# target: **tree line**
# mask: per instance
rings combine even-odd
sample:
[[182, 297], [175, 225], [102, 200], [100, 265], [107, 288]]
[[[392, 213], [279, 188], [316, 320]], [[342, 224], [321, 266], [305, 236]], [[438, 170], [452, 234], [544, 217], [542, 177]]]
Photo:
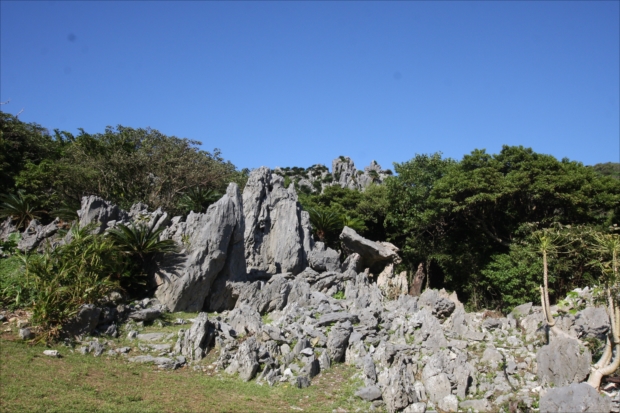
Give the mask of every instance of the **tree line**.
[[[392, 242], [401, 249], [403, 260], [400, 269], [413, 275], [420, 264], [426, 273], [426, 286], [454, 291], [472, 308], [491, 308], [506, 311], [523, 302], [538, 300], [543, 264], [536, 237], [543, 229], [560, 228], [563, 233], [571, 233], [572, 240], [585, 239], [588, 232], [606, 233], [620, 223], [620, 163], [607, 163], [590, 167], [578, 162], [537, 153], [521, 146], [504, 146], [497, 155], [476, 149], [459, 160], [445, 158], [440, 154], [417, 154], [407, 162], [394, 164], [395, 174], [385, 179], [383, 185], [371, 185], [362, 192], [334, 186], [327, 187], [319, 194], [299, 192], [300, 204], [310, 212], [315, 238], [340, 250], [338, 236], [345, 225], [353, 228], [368, 239]], [[137, 129], [121, 126], [106, 128], [104, 132], [92, 134], [80, 129], [78, 135], [56, 130], [51, 133], [36, 123], [26, 123], [7, 113], [0, 112], [0, 189], [3, 216], [23, 217], [15, 221], [23, 227], [33, 218], [50, 221], [59, 215], [71, 220], [83, 195], [97, 195], [127, 209], [136, 202], [144, 202], [154, 209], [159, 207], [174, 215], [202, 211], [217, 199], [231, 180], [244, 186], [249, 173], [247, 169], [239, 170], [216, 149], [211, 152], [200, 150], [200, 142], [165, 135], [153, 129]], [[574, 288], [596, 283], [595, 254], [578, 241], [559, 246], [556, 253], [549, 256], [549, 294], [553, 302]]]

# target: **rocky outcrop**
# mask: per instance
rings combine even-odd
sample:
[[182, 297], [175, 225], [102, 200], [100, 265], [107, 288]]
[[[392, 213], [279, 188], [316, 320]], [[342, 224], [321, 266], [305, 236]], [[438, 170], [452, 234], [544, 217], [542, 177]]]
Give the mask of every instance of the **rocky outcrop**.
[[245, 231], [244, 235], [246, 264], [248, 272], [253, 275], [260, 276], [286, 272], [298, 275], [307, 265], [307, 255], [311, 248], [311, 233], [308, 213], [302, 210], [293, 187], [285, 188], [283, 178], [273, 174], [267, 167], [260, 167], [251, 173], [243, 193], [243, 207], [245, 219]]
[[406, 271], [396, 274], [394, 272], [394, 264], [390, 262], [384, 269], [377, 278], [377, 286], [382, 289], [382, 290], [386, 296], [392, 299], [398, 298], [400, 295], [409, 293], [409, 286]]
[[244, 226], [241, 197], [237, 185], [231, 182], [223, 198], [210, 206], [205, 214], [191, 214], [185, 223], [177, 223], [172, 239], [181, 239], [185, 248], [175, 262], [167, 268], [163, 268], [158, 272], [159, 286], [156, 292], [157, 298], [171, 311], [200, 311], [209, 305], [206, 301], [210, 294], [212, 286], [218, 277], [240, 279], [245, 277], [245, 269], [238, 263], [243, 262], [240, 248], [235, 245], [241, 242], [240, 236]]
[[82, 197], [81, 209], [77, 211], [79, 220], [80, 226], [84, 227], [89, 225], [93, 225], [93, 233], [98, 234], [102, 234], [107, 228], [112, 226], [117, 222], [127, 222], [131, 218], [127, 212], [122, 210], [117, 206], [97, 196]]
[[540, 413], [577, 412], [611, 412], [611, 399], [598, 393], [594, 388], [586, 383], [573, 383], [572, 385], [549, 389], [540, 399]]
[[11, 217], [7, 217], [0, 225], [0, 241], [4, 241], [4, 242], [8, 241], [10, 235], [13, 233], [17, 232], [17, 228], [13, 223], [13, 221]]
[[398, 248], [392, 244], [387, 242], [375, 242], [367, 239], [361, 236], [354, 230], [345, 226], [339, 238], [342, 242], [345, 249], [352, 253], [357, 253], [361, 256], [363, 267], [368, 268], [372, 267], [378, 263], [400, 263], [401, 261], [398, 255]]
[[215, 327], [209, 322], [207, 313], [201, 312], [196, 318], [190, 329], [188, 331], [182, 330], [179, 331], [178, 339], [175, 347], [175, 351], [190, 360], [197, 361], [202, 359], [210, 346], [215, 334]]
[[308, 253], [308, 263], [311, 268], [319, 272], [330, 271], [339, 271], [341, 267], [339, 252], [325, 246], [323, 242], [317, 242], [312, 250]]
[[392, 175], [392, 171], [388, 170], [383, 170], [379, 164], [373, 160], [370, 165], [361, 170], [357, 170], [350, 157], [341, 156], [333, 160], [331, 174], [327, 167], [321, 164], [316, 164], [306, 169], [297, 167], [275, 168], [273, 172], [278, 175], [291, 180], [294, 184], [296, 189], [306, 193], [321, 193], [329, 186], [337, 186], [354, 190], [363, 190], [373, 184], [381, 184], [388, 176]]
[[30, 222], [28, 226], [22, 234], [21, 239], [18, 243], [17, 248], [21, 251], [27, 253], [36, 249], [41, 245], [43, 241], [51, 237], [58, 232], [59, 219], [58, 218], [51, 223], [45, 226], [41, 225], [38, 220], [35, 219]]

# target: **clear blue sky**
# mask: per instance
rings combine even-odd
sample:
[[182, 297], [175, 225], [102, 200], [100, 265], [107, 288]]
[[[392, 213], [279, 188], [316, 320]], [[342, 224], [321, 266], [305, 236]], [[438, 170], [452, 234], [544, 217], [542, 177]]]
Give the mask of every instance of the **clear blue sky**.
[[359, 168], [375, 159], [384, 167], [410, 159], [417, 153], [441, 152], [456, 159], [478, 147], [496, 154], [503, 144], [531, 146], [535, 151], [590, 164], [620, 160], [620, 10], [618, 1], [352, 2], [247, 2], [9, 1], [1, 0], [0, 101], [12, 100], [1, 109], [14, 114], [24, 109], [19, 119], [75, 133], [80, 127], [91, 133], [102, 132], [107, 125], [155, 128], [166, 134], [200, 140], [207, 151], [217, 146], [237, 167], [331, 165], [331, 160], [340, 155], [351, 156]]

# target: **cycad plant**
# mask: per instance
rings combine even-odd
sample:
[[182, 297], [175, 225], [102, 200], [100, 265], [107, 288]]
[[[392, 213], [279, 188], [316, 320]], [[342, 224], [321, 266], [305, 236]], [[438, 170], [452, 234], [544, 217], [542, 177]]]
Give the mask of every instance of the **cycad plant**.
[[149, 276], [152, 272], [153, 268], [153, 264], [157, 264], [157, 257], [161, 254], [177, 252], [177, 247], [173, 240], [160, 240], [159, 237], [163, 229], [155, 231], [148, 225], [133, 224], [129, 226], [121, 225], [107, 232], [107, 237], [112, 243], [117, 251], [127, 259], [128, 269], [121, 280], [121, 285], [129, 294], [138, 294], [142, 295], [146, 293]]
[[340, 230], [343, 228], [341, 215], [325, 209], [309, 208], [308, 211], [310, 217], [310, 221], [314, 231], [314, 233], [321, 242], [325, 242], [327, 238], [335, 232]]
[[358, 218], [352, 217], [348, 214], [343, 214], [341, 215], [342, 227], [348, 226], [347, 227], [354, 229], [356, 231], [362, 231], [366, 230], [366, 227], [364, 221]]
[[219, 199], [222, 195], [216, 190], [197, 187], [191, 189], [180, 198], [179, 206], [184, 213], [188, 213], [192, 211], [199, 213], [205, 212], [208, 207]]
[[29, 197], [24, 194], [23, 191], [19, 191], [15, 194], [7, 194], [0, 196], [0, 217], [3, 218], [10, 217], [17, 222], [17, 228], [20, 229], [27, 226], [33, 219], [39, 218], [41, 212], [36, 197]]

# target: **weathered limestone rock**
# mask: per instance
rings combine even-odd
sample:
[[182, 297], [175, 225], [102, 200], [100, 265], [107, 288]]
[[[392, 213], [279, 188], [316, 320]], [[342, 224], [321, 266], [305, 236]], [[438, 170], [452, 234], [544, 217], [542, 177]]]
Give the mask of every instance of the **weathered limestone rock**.
[[588, 307], [583, 310], [578, 312], [575, 318], [573, 329], [575, 330], [576, 335], [580, 338], [597, 338], [600, 340], [604, 341], [607, 333], [610, 328], [609, 315], [604, 307]]
[[96, 196], [90, 196], [86, 197], [83, 197], [81, 203], [81, 208], [78, 212], [80, 228], [92, 224], [94, 225], [93, 233], [97, 234], [101, 234], [107, 229], [109, 221], [128, 221], [130, 217], [128, 213], [122, 210], [117, 206]]
[[76, 336], [85, 335], [89, 334], [94, 331], [99, 321], [101, 309], [92, 304], [84, 304], [79, 310], [76, 316], [63, 325], [61, 335], [64, 337], [72, 338]]
[[378, 399], [382, 397], [382, 391], [376, 386], [373, 385], [361, 388], [355, 392], [355, 396], [359, 397], [364, 400], [368, 401], [372, 401]]
[[398, 263], [401, 261], [398, 255], [398, 249], [390, 243], [384, 242], [375, 242], [367, 239], [361, 236], [354, 230], [345, 226], [340, 236], [340, 239], [343, 243], [345, 248], [351, 252], [358, 253], [362, 258], [364, 267], [371, 267], [375, 264], [381, 262], [390, 263], [388, 262]]
[[259, 366], [258, 355], [259, 345], [255, 337], [250, 337], [242, 343], [232, 361], [226, 370], [226, 372], [230, 374], [239, 373], [239, 376], [242, 380], [247, 381], [251, 380], [257, 373]]
[[190, 329], [188, 331], [180, 330], [177, 342], [175, 346], [175, 352], [179, 353], [191, 360], [197, 361], [203, 359], [215, 334], [215, 330], [209, 321], [207, 313], [201, 312], [196, 318]]
[[55, 234], [58, 230], [59, 219], [57, 217], [53, 222], [43, 227], [36, 218], [30, 222], [28, 226], [22, 234], [22, 239], [18, 242], [17, 249], [23, 252], [30, 252], [34, 250], [46, 239]]
[[284, 188], [282, 177], [272, 174], [268, 168], [262, 167], [251, 172], [243, 193], [243, 208], [245, 219], [245, 230], [244, 235], [246, 264], [248, 272], [260, 275], [287, 272], [298, 274], [307, 266], [307, 254], [312, 248], [308, 213], [301, 209], [294, 187]]
[[441, 319], [449, 316], [454, 310], [456, 306], [454, 302], [446, 298], [440, 296], [436, 290], [428, 289], [419, 297], [418, 302], [420, 306], [426, 306], [431, 309], [432, 313], [437, 317]]
[[574, 383], [568, 386], [558, 387], [549, 389], [540, 399], [540, 413], [577, 412], [607, 412], [611, 411], [611, 399], [598, 393], [595, 389], [586, 383]]
[[447, 374], [449, 361], [448, 360], [443, 353], [434, 353], [427, 362], [422, 372], [422, 379], [427, 395], [432, 402], [437, 403], [445, 397], [451, 394], [451, 384]]
[[339, 322], [334, 325], [329, 333], [327, 343], [327, 349], [330, 359], [335, 362], [339, 362], [343, 360], [350, 336], [353, 329], [351, 324], [348, 320], [344, 322]]
[[327, 248], [323, 242], [317, 242], [312, 250], [308, 255], [308, 262], [311, 268], [319, 272], [330, 271], [340, 271], [341, 264], [340, 263], [340, 254], [336, 251], [330, 248]]
[[226, 319], [227, 323], [233, 328], [237, 335], [240, 334], [258, 334], [262, 328], [261, 316], [256, 310], [245, 305], [241, 305], [230, 311]]
[[148, 212], [148, 205], [141, 203], [133, 204], [128, 214], [130, 218], [133, 222], [139, 222], [154, 232], [167, 226], [170, 222], [170, 216], [160, 208], [152, 212]]
[[409, 289], [406, 270], [396, 275], [394, 273], [394, 264], [390, 262], [379, 275], [377, 279], [377, 285], [389, 299], [394, 299], [404, 294], [408, 293]]
[[[236, 241], [240, 242], [236, 237], [240, 232], [243, 226], [242, 203], [236, 183], [231, 183], [228, 187], [226, 194], [218, 201], [210, 206], [205, 214], [189, 214], [187, 225], [178, 227], [177, 231], [190, 237], [187, 241], [185, 253], [181, 256], [176, 264], [162, 269], [158, 274], [159, 284], [156, 295], [160, 302], [166, 306], [171, 311], [199, 311], [210, 306], [205, 302], [217, 277], [243, 279], [245, 275], [243, 265], [239, 265], [239, 248], [235, 248]], [[177, 238], [179, 234], [174, 234], [171, 239]]]
[[135, 321], [144, 321], [149, 322], [154, 320], [160, 317], [162, 313], [159, 308], [147, 308], [145, 309], [141, 309], [133, 311], [129, 314], [128, 318], [129, 318]]
[[340, 157], [332, 160], [332, 174], [334, 178], [334, 184], [340, 186], [343, 188], [355, 189], [353, 190], [359, 189], [359, 185], [357, 181], [357, 171], [352, 160], [348, 157]]
[[394, 412], [399, 411], [418, 401], [413, 383], [415, 372], [415, 365], [411, 360], [404, 358], [399, 358], [392, 366], [389, 370], [389, 380], [382, 393], [383, 399], [385, 401], [388, 412]]
[[573, 383], [578, 383], [583, 381], [589, 373], [592, 360], [590, 351], [575, 339], [564, 337], [552, 337], [550, 344], [542, 347], [538, 352], [536, 357], [538, 365], [538, 377], [541, 384], [551, 384], [556, 387], [567, 386]]
[[0, 241], [6, 241], [9, 239], [9, 235], [15, 232], [17, 232], [17, 228], [14, 224], [13, 226], [13, 221], [11, 217], [8, 217], [7, 219], [0, 224]]

